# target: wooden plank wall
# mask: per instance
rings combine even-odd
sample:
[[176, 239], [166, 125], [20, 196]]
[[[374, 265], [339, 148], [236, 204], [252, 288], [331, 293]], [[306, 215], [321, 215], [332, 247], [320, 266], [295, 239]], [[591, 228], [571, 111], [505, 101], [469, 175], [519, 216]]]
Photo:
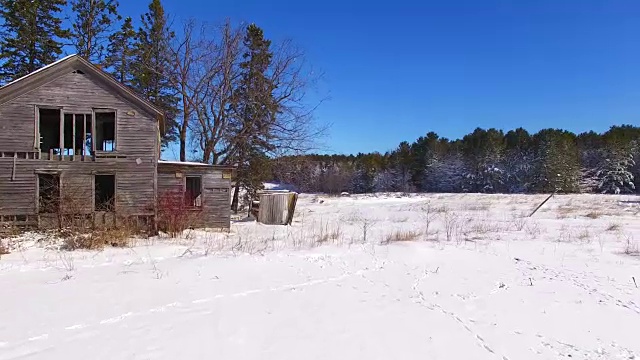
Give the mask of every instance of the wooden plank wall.
[[289, 205], [290, 203], [290, 199], [293, 194], [287, 193], [278, 193], [274, 194], [260, 194], [260, 204], [258, 217], [258, 221], [261, 223], [271, 225], [283, 225], [287, 223]]
[[[163, 192], [183, 189], [185, 178], [188, 176], [201, 176], [203, 187], [203, 199], [202, 206], [198, 213], [196, 226], [206, 228], [221, 228], [226, 229], [230, 227], [230, 202], [231, 184], [230, 179], [223, 179], [223, 169], [204, 166], [194, 166], [175, 164], [164, 164], [160, 163], [158, 167], [158, 196], [162, 197]], [[182, 174], [176, 178], [176, 173]]]
[[[33, 152], [35, 142], [35, 106], [63, 106], [65, 112], [80, 113], [91, 113], [92, 108], [108, 108], [117, 110], [117, 158], [97, 158], [93, 161], [17, 159], [15, 179], [12, 180], [13, 159], [0, 157], [0, 214], [12, 215], [25, 214], [34, 214], [36, 210], [36, 170], [59, 170], [62, 174], [62, 189], [71, 188], [84, 184], [97, 172], [116, 174], [117, 187], [116, 192], [118, 212], [134, 215], [153, 215], [155, 203], [155, 187], [158, 152], [158, 124], [154, 115], [148, 113], [115, 94], [112, 88], [97, 79], [85, 74], [73, 73], [73, 69], [67, 69], [67, 73], [62, 76], [0, 106], [0, 152]], [[86, 202], [93, 204], [93, 191], [89, 191]]]

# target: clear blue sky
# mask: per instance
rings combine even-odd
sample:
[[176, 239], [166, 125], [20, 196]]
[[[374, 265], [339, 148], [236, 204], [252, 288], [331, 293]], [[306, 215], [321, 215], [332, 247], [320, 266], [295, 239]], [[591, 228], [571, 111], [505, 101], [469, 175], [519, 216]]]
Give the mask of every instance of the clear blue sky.
[[[327, 142], [330, 152], [349, 153], [390, 150], [403, 140], [412, 141], [431, 130], [450, 138], [457, 138], [480, 126], [507, 129], [523, 127], [533, 132], [546, 127], [556, 127], [578, 132], [589, 130], [604, 131], [611, 125], [624, 123], [640, 125], [640, 2], [632, 0], [573, 1], [541, 0], [361, 1], [335, 0], [313, 1], [274, 0], [228, 1], [196, 0], [164, 0], [166, 10], [178, 20], [191, 17], [216, 23], [228, 17], [235, 21], [256, 22], [274, 40], [290, 37], [307, 52], [308, 60], [326, 74], [318, 93], [330, 97], [315, 114], [318, 121], [333, 123]], [[121, 1], [121, 12], [136, 17], [146, 9], [147, 1], [143, 0]]]

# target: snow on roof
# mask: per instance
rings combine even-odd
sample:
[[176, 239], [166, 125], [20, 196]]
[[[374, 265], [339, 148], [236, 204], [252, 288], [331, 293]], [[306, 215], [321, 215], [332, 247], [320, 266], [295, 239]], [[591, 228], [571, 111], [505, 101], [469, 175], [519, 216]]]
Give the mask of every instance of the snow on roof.
[[78, 54], [71, 54], [54, 62], [34, 71], [26, 75], [1, 86], [0, 88], [3, 88], [13, 84], [31, 76], [44, 70], [54, 66], [59, 63], [64, 61], [77, 55]]
[[175, 165], [179, 165], [198, 166], [212, 166], [214, 165], [198, 162], [187, 162], [175, 161], [159, 160], [158, 163], [160, 164]]

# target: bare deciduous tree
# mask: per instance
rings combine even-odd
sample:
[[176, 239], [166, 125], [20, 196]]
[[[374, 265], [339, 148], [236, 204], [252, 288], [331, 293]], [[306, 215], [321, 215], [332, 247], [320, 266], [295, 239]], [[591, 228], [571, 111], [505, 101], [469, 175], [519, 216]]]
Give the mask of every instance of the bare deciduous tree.
[[180, 98], [180, 105], [181, 119], [177, 120], [179, 147], [180, 145], [180, 161], [186, 161], [186, 155], [188, 136], [188, 131], [191, 126], [191, 120], [198, 117], [198, 109], [202, 104], [210, 85], [210, 79], [215, 69], [216, 64], [212, 64], [211, 60], [215, 57], [216, 45], [213, 40], [207, 38], [208, 29], [206, 25], [199, 26], [194, 19], [184, 22], [181, 36], [174, 38], [168, 48], [168, 60], [170, 65], [168, 77], [171, 84]]
[[196, 117], [197, 121], [192, 128], [193, 139], [196, 150], [201, 153], [203, 162], [216, 164], [221, 163], [221, 159], [229, 152], [229, 145], [228, 126], [231, 119], [231, 108], [234, 92], [237, 88], [240, 75], [240, 69], [242, 30], [234, 27], [228, 21], [218, 29], [219, 38], [209, 54], [208, 67], [204, 72], [207, 86], [200, 96], [196, 110]]

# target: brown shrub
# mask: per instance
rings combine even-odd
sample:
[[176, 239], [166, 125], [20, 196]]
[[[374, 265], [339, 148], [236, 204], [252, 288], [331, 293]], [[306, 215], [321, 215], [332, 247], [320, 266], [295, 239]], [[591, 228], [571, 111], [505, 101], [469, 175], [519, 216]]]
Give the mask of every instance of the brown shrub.
[[602, 215], [602, 213], [595, 211], [593, 211], [586, 214], [586, 217], [593, 219], [597, 219], [601, 217]]
[[68, 233], [60, 233], [64, 239], [64, 243], [62, 247], [65, 250], [75, 250], [79, 249], [94, 250], [99, 250], [108, 246], [115, 247], [130, 247], [132, 239], [138, 234], [131, 229], [123, 226], [124, 227], [110, 229], [98, 230], [88, 233], [66, 232]]
[[417, 231], [397, 231], [393, 233], [388, 235], [385, 239], [384, 243], [387, 244], [395, 242], [404, 242], [413, 241], [420, 237], [421, 233]]
[[189, 205], [185, 198], [185, 193], [180, 190], [167, 191], [159, 195], [158, 200], [158, 229], [166, 233], [171, 237], [175, 238], [182, 234], [183, 231], [193, 227], [200, 215], [200, 210]]
[[3, 241], [0, 238], [0, 255], [10, 254], [8, 247], [4, 245]]

